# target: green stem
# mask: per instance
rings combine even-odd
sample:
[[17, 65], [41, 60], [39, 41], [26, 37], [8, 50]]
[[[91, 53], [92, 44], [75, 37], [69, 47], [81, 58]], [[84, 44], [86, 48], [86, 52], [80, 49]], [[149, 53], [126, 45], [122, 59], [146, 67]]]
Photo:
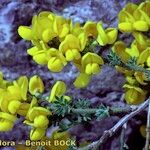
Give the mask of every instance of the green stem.
[[[121, 113], [128, 113], [132, 111], [132, 108], [130, 107], [121, 107], [117, 108], [113, 107], [109, 107], [108, 110], [110, 115], [113, 115]], [[85, 114], [83, 113], [90, 114], [94, 114], [100, 109], [96, 108], [92, 108], [82, 109], [78, 109], [72, 108], [71, 111], [76, 114]]]
[[83, 114], [85, 113], [88, 114], [86, 113], [91, 114], [97, 113], [95, 112], [99, 109], [93, 109], [95, 108], [91, 109], [93, 108], [82, 109], [78, 109], [72, 108], [71, 111], [76, 114]]

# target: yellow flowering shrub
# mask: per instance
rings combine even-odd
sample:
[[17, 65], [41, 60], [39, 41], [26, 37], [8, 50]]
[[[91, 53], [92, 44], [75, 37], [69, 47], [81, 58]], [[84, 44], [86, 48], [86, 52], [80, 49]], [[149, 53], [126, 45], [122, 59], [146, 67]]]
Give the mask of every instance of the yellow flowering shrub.
[[[65, 66], [70, 62], [71, 62], [79, 69], [80, 73], [75, 82], [74, 81], [74, 85], [79, 88], [87, 86], [90, 81], [91, 76], [100, 72], [100, 68], [103, 63], [103, 59], [98, 55], [93, 52], [88, 52], [88, 45], [90, 41], [97, 40], [98, 43], [103, 46], [107, 44], [113, 44], [116, 40], [118, 32], [117, 29], [113, 28], [104, 29], [101, 22], [98, 23], [90, 21], [86, 22], [82, 27], [79, 23], [73, 24], [71, 20], [56, 15], [50, 12], [42, 12], [37, 16], [33, 16], [32, 23], [31, 27], [23, 26], [19, 26], [18, 31], [19, 35], [26, 40], [31, 40], [33, 46], [27, 51], [32, 57], [35, 62], [41, 65], [47, 65], [48, 69], [53, 72], [58, 72], [62, 71]], [[85, 76], [84, 81], [82, 81]]]
[[[28, 78], [25, 76], [21, 76], [16, 81], [10, 82], [3, 87], [3, 86], [1, 86], [0, 91], [0, 122], [1, 126], [0, 127], [0, 131], [8, 131], [12, 129], [16, 120], [18, 119], [17, 115], [20, 115], [25, 117], [25, 118], [30, 121], [25, 121], [26, 124], [34, 125], [32, 126], [37, 129], [31, 129], [31, 134], [30, 138], [34, 140], [38, 140], [42, 138], [45, 134], [47, 126], [49, 122], [47, 118], [48, 115], [51, 115], [51, 112], [45, 108], [39, 107], [36, 99], [33, 95], [37, 93], [43, 92], [44, 88], [43, 81], [37, 76], [33, 76], [28, 82]], [[0, 85], [3, 85], [6, 81], [2, 79], [1, 83], [3, 83]], [[29, 98], [28, 94], [29, 94], [34, 98]], [[45, 124], [42, 124], [44, 120]]]
[[[3, 79], [3, 75], [1, 72], [0, 97], [0, 131], [9, 131], [13, 129], [14, 124], [18, 119], [18, 115], [22, 116], [25, 118], [24, 123], [30, 126], [31, 126], [30, 137], [30, 139], [34, 141], [41, 140], [46, 137], [46, 132], [50, 122], [48, 118], [52, 115], [51, 111], [45, 108], [40, 106], [36, 97], [38, 95], [43, 93], [44, 91], [44, 84], [42, 80], [39, 76], [35, 75], [29, 79], [25, 76], [21, 76], [16, 80], [12, 82], [7, 81]], [[56, 97], [60, 97], [64, 95], [66, 91], [66, 86], [64, 82], [62, 81], [58, 81], [55, 84], [52, 88], [51, 93], [49, 97], [49, 101], [52, 102], [56, 100]], [[72, 99], [68, 96], [64, 97], [69, 101]]]
[[[118, 16], [119, 21], [118, 28], [104, 28], [102, 22], [100, 21], [97, 23], [92, 21], [88, 21], [82, 26], [78, 23], [74, 24], [71, 20], [56, 15], [51, 12], [44, 11], [33, 17], [31, 27], [23, 26], [19, 26], [18, 31], [19, 35], [26, 40], [30, 40], [34, 46], [27, 50], [27, 53], [32, 56], [35, 62], [41, 65], [47, 65], [48, 69], [53, 72], [58, 72], [62, 71], [67, 64], [71, 62], [76, 66], [79, 71], [79, 75], [77, 77], [74, 82], [74, 86], [78, 88], [82, 88], [86, 87], [89, 83], [92, 76], [99, 73], [104, 62], [101, 56], [100, 56], [94, 52], [94, 44], [102, 46], [113, 44], [112, 49], [114, 53], [116, 53], [123, 63], [127, 63], [130, 58], [137, 58], [137, 65], [138, 65], [144, 68], [150, 66], [149, 48], [150, 44], [150, 40], [147, 36], [142, 33], [149, 30], [149, 19], [150, 21], [148, 10], [150, 4], [149, 0], [138, 5], [132, 3], [128, 3], [120, 12]], [[139, 86], [147, 85], [147, 78], [145, 74], [139, 71], [133, 71], [126, 68], [120, 66], [116, 66], [116, 69], [120, 72], [124, 73], [126, 77], [130, 77], [135, 79], [136, 81], [134, 84], [128, 83], [124, 85], [125, 93], [125, 100], [130, 104], [138, 104], [144, 101], [145, 97], [146, 99], [147, 92]], [[117, 41], [118, 29], [122, 32], [131, 32], [134, 38], [133, 41], [129, 47], [122, 41]], [[66, 89], [65, 88], [62, 83], [57, 83], [52, 91], [55, 91], [50, 98], [51, 103], [56, 98], [54, 97], [59, 95], [58, 85], [61, 84], [62, 89]], [[90, 41], [92, 46], [92, 52], [89, 46]], [[64, 93], [64, 90], [63, 90], [59, 93]]]

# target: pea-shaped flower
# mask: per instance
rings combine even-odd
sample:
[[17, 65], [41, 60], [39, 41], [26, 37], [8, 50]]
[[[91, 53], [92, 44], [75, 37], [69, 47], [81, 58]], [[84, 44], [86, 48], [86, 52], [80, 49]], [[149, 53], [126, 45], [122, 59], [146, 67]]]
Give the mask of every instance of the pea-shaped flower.
[[146, 91], [143, 90], [139, 87], [132, 85], [126, 84], [123, 86], [125, 89], [125, 99], [128, 104], [136, 105], [141, 103], [145, 100], [146, 96]]
[[46, 11], [42, 12], [37, 16], [34, 16], [32, 20], [32, 26], [31, 28], [27, 26], [21, 26], [18, 28], [18, 32], [21, 37], [27, 40], [40, 40], [38, 39], [45, 41], [43, 42], [48, 42], [50, 40], [54, 37], [56, 36], [53, 30], [50, 30], [53, 28], [53, 24], [54, 16], [51, 12], [44, 12]]
[[137, 46], [135, 42], [132, 43], [130, 48], [126, 48], [125, 51], [128, 55], [129, 54], [130, 57], [134, 57], [138, 58], [140, 54], [140, 51]]
[[54, 102], [56, 99], [56, 97], [59, 97], [64, 96], [67, 100], [71, 100], [69, 99], [71, 98], [63, 94], [67, 93], [66, 92], [66, 88], [67, 88], [65, 83], [62, 81], [57, 81], [54, 85], [51, 90], [51, 93], [49, 99], [50, 102]]
[[145, 63], [146, 62], [148, 67], [150, 67], [150, 48], [149, 47], [143, 51], [140, 55], [137, 61], [137, 62], [140, 66], [141, 63], [141, 65]]
[[17, 117], [8, 113], [4, 112], [0, 112], [0, 131], [9, 131], [13, 128], [14, 124], [17, 119]]
[[8, 91], [4, 91], [1, 93], [0, 100], [0, 108], [2, 112], [6, 112], [13, 115], [17, 115], [18, 114], [22, 116], [26, 116], [27, 113], [30, 106], [30, 104], [26, 102], [22, 102], [21, 100], [15, 100], [15, 95], [12, 96]]
[[107, 30], [103, 29], [102, 24], [100, 21], [98, 24], [97, 22], [97, 27], [98, 35], [97, 39], [98, 43], [102, 46], [105, 46], [107, 44], [112, 44], [116, 41], [118, 32], [117, 29], [113, 28], [109, 28], [105, 29]]
[[126, 76], [126, 80], [130, 85], [134, 85], [137, 84], [137, 80], [132, 76]]
[[42, 115], [46, 116], [51, 115], [51, 112], [45, 108], [36, 106], [37, 107], [30, 108], [28, 112], [27, 117], [30, 121], [34, 121], [34, 120], [37, 116]]
[[[131, 85], [138, 85], [139, 82], [141, 85], [146, 85], [147, 83], [146, 84], [147, 79], [144, 73], [142, 72], [133, 72], [135, 73], [129, 76], [128, 74], [126, 77], [127, 82]], [[134, 76], [133, 77], [133, 75], [134, 75]]]
[[138, 6], [134, 4], [130, 3], [128, 3], [125, 8], [123, 8], [120, 12], [118, 16], [119, 22], [118, 26], [121, 31], [124, 32], [129, 32], [133, 31], [133, 23], [135, 20], [133, 16], [133, 14], [137, 8]]
[[146, 36], [143, 34], [139, 32], [133, 32], [133, 35], [135, 39], [134, 42], [136, 46], [137, 44], [138, 49], [142, 52], [144, 50], [148, 47], [150, 47], [150, 39]]
[[67, 61], [71, 61], [80, 59], [81, 57], [81, 56], [80, 52], [84, 49], [86, 42], [86, 35], [83, 34], [79, 36], [79, 38], [71, 34], [69, 34], [69, 36], [68, 34], [63, 42], [62, 41], [59, 47], [59, 49], [65, 56]]
[[33, 140], [40, 140], [45, 136], [46, 130], [48, 126], [49, 121], [47, 117], [47, 116], [51, 115], [51, 112], [45, 108], [41, 107], [37, 105], [37, 100], [34, 98], [33, 98], [30, 105], [28, 112], [26, 116], [26, 120], [23, 122], [25, 123], [31, 126], [32, 126], [33, 129], [30, 132], [30, 139]]
[[89, 75], [96, 74], [98, 74], [100, 71], [100, 66], [104, 64], [103, 59], [98, 55], [94, 53], [89, 52], [85, 54], [82, 58], [81, 62], [84, 72]]
[[150, 16], [149, 12], [150, 6], [150, 2], [148, 1], [144, 1], [146, 2], [142, 2], [138, 7], [134, 13], [134, 15], [137, 20], [140, 19], [141, 23], [140, 25], [139, 23], [139, 26], [136, 27], [140, 30], [138, 31], [145, 31], [147, 29], [148, 30], [149, 29], [150, 21]]
[[55, 72], [60, 72], [64, 67], [67, 63], [66, 59], [65, 58], [62, 53], [63, 52], [61, 52], [54, 48], [50, 48], [47, 52], [48, 62], [48, 67], [50, 71]]
[[21, 106], [21, 102], [16, 100], [11, 100], [13, 101], [10, 101], [8, 105], [8, 109], [11, 114], [16, 114], [20, 107]]
[[143, 12], [142, 14], [141, 8], [134, 4], [130, 3], [119, 13], [119, 26], [118, 24], [119, 29], [123, 32], [141, 31], [148, 31], [149, 29], [149, 24], [145, 18], [146, 15]]
[[23, 39], [28, 40], [32, 40], [33, 38], [33, 36], [31, 28], [27, 26], [19, 26], [18, 31], [18, 33]]
[[59, 36], [60, 38], [64, 38], [69, 32], [70, 28], [69, 20], [67, 20], [64, 18], [60, 16], [55, 16], [53, 26], [54, 31], [58, 37]]
[[36, 42], [36, 46], [33, 47], [27, 50], [27, 53], [31, 56], [32, 56], [34, 61], [39, 64], [42, 65], [44, 65], [48, 63], [47, 54], [47, 52], [49, 48], [47, 44], [46, 44], [42, 41], [38, 42]]
[[18, 80], [13, 82], [13, 85], [8, 86], [7, 90], [9, 91], [12, 96], [15, 96], [15, 100], [27, 100], [27, 96], [28, 84], [28, 80], [26, 76], [21, 76]]
[[145, 82], [149, 80], [147, 78], [145, 74], [146, 73], [140, 72], [135, 72], [134, 75], [137, 81], [142, 85], [147, 85], [147, 82]]
[[77, 77], [75, 81], [74, 82], [74, 86], [78, 88], [83, 88], [85, 87], [89, 84], [91, 77], [92, 76], [85, 73], [80, 73]]
[[25, 117], [27, 114], [31, 104], [24, 102], [23, 101], [20, 105], [20, 107], [18, 108], [16, 113], [20, 115]]
[[11, 93], [6, 90], [1, 90], [0, 95], [0, 107], [1, 111], [5, 112], [9, 112], [8, 108], [9, 102], [15, 98], [14, 94], [13, 96], [10, 94]]
[[38, 76], [36, 75], [32, 77], [31, 78], [29, 82], [29, 90], [32, 95], [35, 95], [37, 93], [43, 93], [44, 89], [44, 85], [42, 79]]
[[88, 37], [95, 37], [96, 38], [98, 33], [97, 30], [97, 23], [96, 22], [88, 21], [87, 21], [84, 26], [83, 28]]
[[31, 130], [30, 133], [30, 138], [32, 141], [36, 141], [40, 140], [45, 136], [46, 132], [46, 130], [42, 128], [35, 128]]
[[115, 53], [120, 57], [118, 58], [122, 58], [121, 59], [125, 64], [127, 62], [130, 57], [128, 53], [126, 52], [125, 51], [127, 47], [126, 47], [125, 43], [121, 41], [116, 41], [118, 42], [115, 42], [114, 46], [112, 48]]
[[49, 121], [47, 118], [48, 117], [44, 115], [40, 115], [36, 117], [35, 116], [34, 122], [34, 126], [38, 128], [47, 128]]
[[83, 29], [80, 24], [79, 22], [78, 24], [78, 22], [74, 24], [72, 20], [70, 20], [70, 33], [76, 36], [79, 36], [79, 34], [83, 33]]

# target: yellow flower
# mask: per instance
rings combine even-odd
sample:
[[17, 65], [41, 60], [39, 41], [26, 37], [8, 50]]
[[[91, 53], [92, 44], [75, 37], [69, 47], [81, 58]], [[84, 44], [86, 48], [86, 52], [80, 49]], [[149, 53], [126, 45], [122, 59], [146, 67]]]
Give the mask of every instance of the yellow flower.
[[61, 52], [54, 48], [50, 48], [47, 52], [48, 62], [48, 67], [50, 71], [56, 72], [60, 72], [64, 67], [67, 63], [66, 59], [65, 58]]
[[36, 75], [32, 77], [29, 82], [29, 92], [33, 95], [35, 95], [37, 93], [43, 93], [44, 89], [44, 85], [42, 79], [38, 76]]
[[21, 104], [18, 110], [17, 109], [17, 114], [18, 114], [25, 117], [27, 114], [30, 107], [30, 104], [28, 103], [23, 102], [22, 104], [21, 102]]
[[11, 100], [15, 98], [14, 96], [10, 96], [12, 95], [6, 90], [1, 90], [0, 101], [0, 107], [1, 111], [5, 112], [9, 112], [8, 109], [8, 105]]
[[150, 67], [150, 48], [149, 47], [143, 51], [140, 55], [137, 61], [138, 64], [144, 64], [146, 62], [148, 67]]
[[133, 24], [133, 28], [138, 31], [144, 31], [142, 32], [147, 31], [149, 30], [149, 26], [147, 22], [140, 20], [142, 21], [137, 21], [134, 23]]
[[15, 95], [11, 95], [7, 90], [3, 90], [2, 94], [1, 92], [0, 101], [0, 107], [1, 111], [9, 113], [14, 115], [18, 114], [24, 116], [26, 116], [27, 112], [29, 108], [30, 104], [26, 103], [27, 102], [22, 102], [19, 100], [14, 100], [16, 99]]
[[78, 88], [82, 88], [86, 87], [89, 83], [91, 78], [91, 75], [96, 74], [98, 74], [100, 71], [100, 66], [104, 64], [103, 59], [98, 55], [94, 53], [88, 52], [79, 60], [74, 61], [74, 65], [79, 69], [81, 73], [79, 74], [74, 83], [74, 86]]
[[141, 52], [146, 49], [146, 48], [150, 46], [150, 39], [146, 36], [141, 33], [137, 32], [133, 32], [133, 37], [134, 35], [135, 41], [133, 42], [136, 46], [137, 44], [137, 47], [140, 51]]
[[108, 28], [105, 30], [103, 29], [102, 24], [100, 21], [97, 25], [98, 36], [97, 39], [98, 43], [102, 46], [105, 46], [107, 44], [112, 44], [116, 41], [118, 32], [117, 29], [113, 28]]
[[40, 115], [36, 117], [35, 116], [34, 122], [34, 126], [38, 128], [44, 128], [48, 126], [49, 121], [45, 115]]
[[28, 84], [28, 80], [26, 76], [20, 76], [18, 80], [13, 82], [13, 85], [8, 86], [7, 90], [9, 91], [12, 96], [15, 96], [15, 100], [27, 100], [27, 96]]
[[86, 34], [84, 33], [80, 33], [78, 36], [78, 37], [80, 44], [80, 51], [83, 51], [87, 43], [88, 39]]
[[16, 100], [11, 100], [13, 101], [10, 101], [8, 105], [8, 109], [11, 114], [16, 114], [17, 110], [20, 108], [21, 104], [21, 102]]
[[134, 13], [138, 6], [134, 4], [130, 3], [128, 3], [125, 8], [123, 8], [120, 12], [118, 16], [119, 23], [118, 25], [119, 29], [123, 32], [129, 32], [133, 31], [133, 23], [135, 20], [133, 16]]
[[125, 94], [125, 99], [128, 104], [131, 104], [136, 105], [141, 103], [145, 100], [146, 96], [146, 91], [143, 90], [139, 87], [132, 85], [126, 84], [122, 87], [124, 87], [126, 91]]
[[23, 122], [26, 123], [28, 125], [32, 126], [33, 128], [30, 132], [30, 139], [33, 140], [41, 140], [45, 135], [47, 127], [48, 127], [49, 121], [47, 117], [53, 114], [50, 111], [45, 108], [41, 107], [37, 105], [37, 99], [35, 98], [33, 98], [29, 107], [28, 111], [26, 115], [26, 120]]
[[65, 54], [66, 58], [67, 61], [71, 61], [75, 59], [80, 59], [81, 57], [81, 55], [79, 51], [80, 51], [80, 45], [78, 37], [77, 39], [74, 35], [68, 34], [70, 35], [67, 35], [65, 39], [60, 45], [60, 51]]
[[67, 35], [64, 41], [62, 42], [61, 43], [59, 47], [59, 49], [64, 55], [65, 53], [66, 60], [69, 61], [77, 60], [81, 58], [81, 54], [80, 53], [84, 48], [85, 47], [87, 38], [85, 34], [83, 33], [84, 34], [80, 34], [78, 38], [75, 36], [71, 34]]
[[131, 47], [132, 48], [126, 48], [125, 51], [128, 55], [129, 54], [130, 57], [139, 57], [140, 53], [140, 52], [134, 42], [133, 44], [132, 42]]
[[[131, 85], [138, 85], [139, 82], [141, 85], [145, 85], [148, 83], [144, 82], [148, 80], [147, 79], [145, 75], [145, 73], [141, 72], [133, 72], [135, 73], [130, 75], [132, 76], [130, 76], [126, 74], [127, 75], [126, 78], [127, 82]], [[134, 75], [134, 76], [133, 77], [133, 75]]]
[[18, 28], [18, 32], [21, 37], [27, 40], [40, 39], [42, 38], [42, 35], [45, 30], [48, 29], [48, 25], [49, 27], [53, 26], [51, 25], [51, 21], [48, 17], [44, 15], [43, 17], [41, 12], [39, 15], [40, 16], [34, 16], [32, 20], [32, 28], [25, 26], [21, 26]]
[[130, 85], [134, 85], [137, 84], [137, 80], [133, 77], [132, 76], [128, 76], [127, 75], [126, 80]]
[[148, 31], [149, 29], [149, 20], [150, 20], [147, 14], [148, 14], [148, 12], [144, 13], [145, 9], [143, 12], [142, 8], [143, 10], [142, 6], [137, 7], [139, 6], [136, 5], [131, 3], [127, 3], [129, 4], [119, 13], [119, 24], [118, 26], [121, 31], [124, 32], [141, 31]]
[[21, 26], [18, 28], [18, 32], [21, 37], [27, 40], [44, 40], [42, 41], [47, 42], [56, 36], [56, 33], [51, 29], [53, 29], [54, 15], [50, 12], [44, 12], [46, 11], [42, 12], [37, 16], [33, 16], [32, 22], [32, 26], [31, 28], [26, 26]]
[[0, 124], [0, 130], [1, 132], [5, 131], [9, 131], [13, 128], [14, 124], [14, 123], [17, 119], [17, 117], [15, 117], [15, 116], [4, 112], [0, 112], [0, 122], [1, 126]]
[[132, 76], [134, 73], [134, 71], [129, 70], [119, 66], [115, 66], [116, 70], [121, 73], [125, 74], [127, 76]]
[[[136, 9], [135, 13], [134, 11], [134, 15], [137, 19], [141, 18], [139, 19], [145, 22], [149, 25], [150, 25], [150, 16], [149, 12], [150, 6], [150, 2], [148, 1], [144, 2], [143, 2], [139, 5], [138, 9]], [[142, 26], [141, 27], [142, 29]]]
[[148, 16], [148, 12], [147, 14], [143, 12], [145, 11], [142, 11], [142, 7], [139, 6], [135, 11], [134, 14], [133, 14], [136, 21], [133, 23], [133, 26], [134, 30], [140, 31], [144, 31], [142, 32], [147, 31], [149, 30], [149, 22], [150, 20]]
[[121, 57], [122, 62], [126, 63], [128, 60], [130, 56], [129, 55], [125, 50], [126, 50], [126, 46], [124, 42], [120, 41], [119, 41], [115, 42], [115, 43], [112, 49], [113, 49], [113, 50], [119, 57], [120, 59]]
[[84, 73], [80, 73], [74, 82], [74, 86], [78, 88], [84, 88], [85, 87], [89, 84], [91, 77], [90, 75]]
[[56, 99], [56, 97], [60, 97], [63, 96], [68, 100], [70, 100], [70, 97], [66, 96], [63, 95], [66, 93], [66, 84], [62, 81], [57, 81], [53, 87], [52, 88], [51, 93], [49, 98], [49, 102], [54, 102]]
[[24, 26], [19, 26], [18, 30], [18, 34], [24, 39], [27, 40], [32, 40], [33, 38], [32, 31], [30, 27]]
[[39, 64], [42, 65], [44, 65], [48, 63], [47, 54], [47, 52], [49, 48], [47, 45], [48, 44], [46, 44], [42, 41], [38, 42], [36, 42], [36, 46], [32, 47], [33, 48], [28, 49], [27, 53], [32, 56], [34, 61]]
[[100, 66], [104, 64], [103, 59], [98, 55], [94, 53], [89, 52], [85, 54], [82, 58], [81, 62], [84, 72], [89, 75], [96, 74], [98, 74], [100, 71]]
[[32, 141], [36, 141], [40, 140], [45, 136], [46, 132], [46, 130], [42, 128], [34, 128], [36, 129], [32, 129], [30, 132], [30, 138]]
[[27, 117], [30, 121], [34, 121], [34, 120], [37, 116], [42, 115], [46, 116], [51, 115], [51, 112], [45, 108], [37, 106], [36, 107], [30, 108], [28, 112]]
[[137, 81], [142, 85], [146, 85], [148, 84], [144, 81], [147, 81], [147, 79], [145, 75], [145, 73], [141, 72], [135, 72], [134, 75]]
[[71, 19], [70, 24], [70, 33], [76, 36], [80, 36], [78, 35], [84, 32], [83, 28], [81, 28], [80, 23], [75, 23], [75, 25]]
[[96, 38], [98, 33], [97, 30], [97, 23], [96, 22], [88, 21], [87, 21], [84, 26], [83, 28], [88, 37], [90, 37], [91, 36]]
[[54, 23], [53, 25], [54, 31], [57, 35], [58, 36], [61, 38], [63, 38], [68, 34], [70, 29], [69, 20], [67, 20], [60, 16], [55, 16]]

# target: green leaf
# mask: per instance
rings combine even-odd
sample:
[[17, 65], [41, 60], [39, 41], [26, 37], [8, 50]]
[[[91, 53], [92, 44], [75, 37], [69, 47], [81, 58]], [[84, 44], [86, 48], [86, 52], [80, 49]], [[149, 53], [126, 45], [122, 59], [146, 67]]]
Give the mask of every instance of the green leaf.
[[95, 115], [97, 118], [97, 120], [101, 120], [110, 116], [109, 112], [109, 108], [104, 106], [105, 105], [101, 105], [98, 110], [97, 110]]
[[111, 50], [109, 54], [107, 56], [107, 60], [111, 63], [109, 64], [113, 66], [120, 65], [121, 65], [121, 60], [117, 54]]
[[138, 65], [137, 64], [137, 58], [136, 57], [133, 57], [129, 58], [129, 59], [127, 63], [127, 65], [132, 66]]
[[52, 109], [56, 115], [64, 117], [65, 115], [70, 113], [71, 109], [69, 103], [71, 103], [67, 101], [64, 97], [63, 95], [62, 97], [58, 98], [60, 97], [56, 97], [56, 101], [54, 103], [53, 102], [51, 107]]
[[76, 103], [74, 104], [76, 108], [80, 108], [84, 109], [89, 108], [91, 104], [89, 100], [83, 99], [78, 99], [80, 100], [74, 102]]

